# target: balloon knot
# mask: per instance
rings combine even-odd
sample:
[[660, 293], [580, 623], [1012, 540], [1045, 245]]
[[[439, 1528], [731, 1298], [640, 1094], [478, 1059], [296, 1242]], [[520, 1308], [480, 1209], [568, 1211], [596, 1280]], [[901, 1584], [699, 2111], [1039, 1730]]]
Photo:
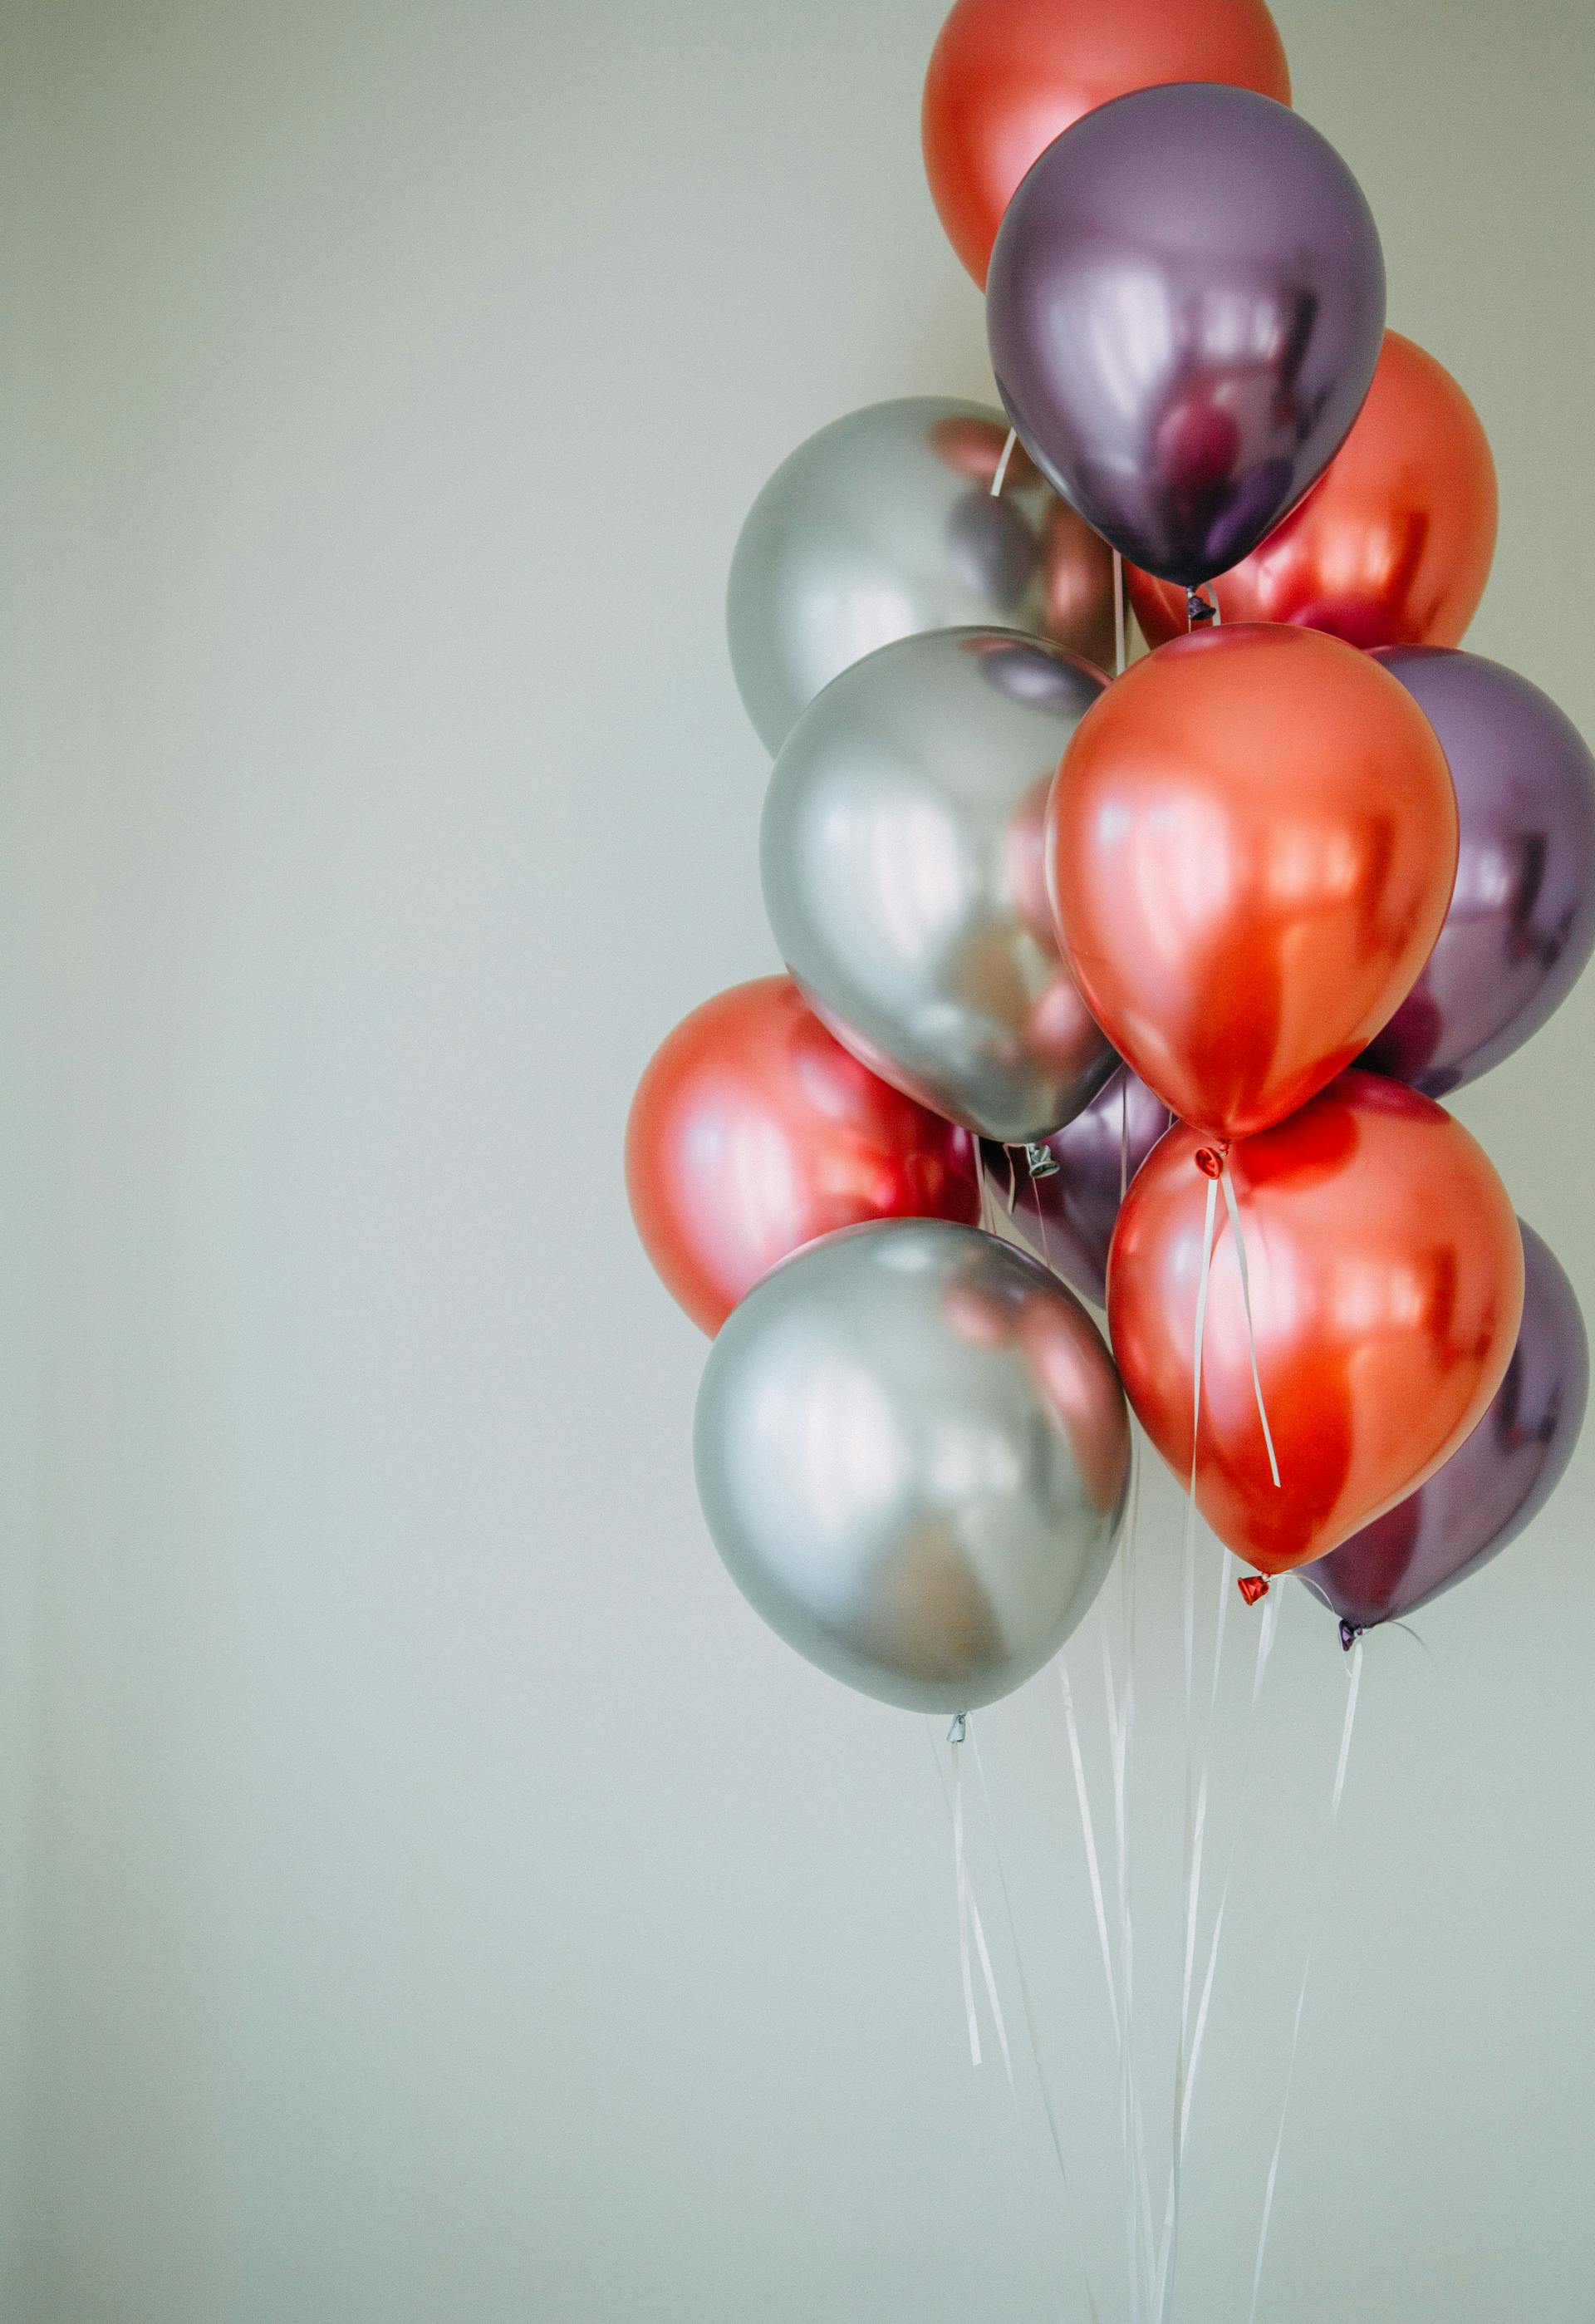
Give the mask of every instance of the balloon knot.
[[1268, 1578], [1258, 1573], [1240, 1576], [1237, 1586], [1243, 1600], [1248, 1606], [1252, 1606], [1269, 1592], [1270, 1583]]
[[1057, 1174], [1060, 1167], [1056, 1157], [1046, 1142], [1028, 1141], [1024, 1148], [1026, 1164], [1032, 1180], [1042, 1179]]
[[1217, 1148], [1206, 1146], [1196, 1150], [1194, 1158], [1198, 1168], [1210, 1178], [1216, 1180], [1222, 1177], [1228, 1149], [1227, 1142]]
[[1186, 589], [1186, 606], [1188, 627], [1193, 629], [1212, 622], [1217, 617], [1217, 605], [1203, 595], [1200, 587], [1188, 586]]
[[1339, 1624], [1339, 1636], [1342, 1650], [1349, 1653], [1356, 1642], [1362, 1635], [1361, 1628], [1354, 1627], [1343, 1618]]
[[950, 1745], [960, 1745], [966, 1739], [968, 1726], [968, 1714], [961, 1712], [953, 1719], [946, 1739]]

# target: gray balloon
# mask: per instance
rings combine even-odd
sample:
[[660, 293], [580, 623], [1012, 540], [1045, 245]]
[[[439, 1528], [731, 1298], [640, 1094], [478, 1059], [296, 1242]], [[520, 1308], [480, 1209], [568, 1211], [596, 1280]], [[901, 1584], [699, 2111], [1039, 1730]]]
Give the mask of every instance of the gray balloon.
[[1049, 644], [985, 628], [943, 631], [891, 644], [842, 673], [802, 715], [776, 761], [764, 812], [760, 855], [766, 907], [784, 958], [816, 1010], [848, 1048], [885, 1079], [964, 1128], [1005, 1143], [1044, 1139], [1075, 1116], [1110, 1075], [1117, 1059], [1081, 999], [1054, 932], [1046, 881], [1045, 823], [1049, 785], [1067, 742], [1107, 682], [1085, 661]]
[[1129, 1434], [1124, 1397], [1111, 1357], [1081, 1304], [1029, 1257], [973, 1227], [904, 1220], [846, 1230], [809, 1246], [763, 1279], [733, 1313], [715, 1342], [698, 1398], [694, 1444], [698, 1490], [710, 1531], [733, 1579], [765, 1621], [811, 1663], [864, 1692], [909, 1710], [958, 1713], [1010, 1693], [1055, 1655], [1090, 1608], [1111, 1560], [1128, 1478]]
[[1046, 636], [1106, 666], [1113, 646], [1111, 556], [1105, 543], [1056, 493], [1020, 449], [1010, 460], [1000, 497], [991, 494], [1009, 428], [997, 409], [948, 398], [912, 398], [873, 405], [830, 423], [788, 457], [757, 498], [736, 545], [728, 587], [728, 637], [735, 679], [751, 721], [772, 752], [779, 748], [799, 714], [831, 678], [876, 648], [908, 635], [956, 625], [991, 624]]

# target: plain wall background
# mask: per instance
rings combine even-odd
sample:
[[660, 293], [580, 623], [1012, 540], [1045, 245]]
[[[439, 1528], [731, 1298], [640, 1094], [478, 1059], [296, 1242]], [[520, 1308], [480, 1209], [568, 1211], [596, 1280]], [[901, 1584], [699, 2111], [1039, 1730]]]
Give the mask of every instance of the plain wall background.
[[[723, 1576], [695, 1508], [687, 1439], [703, 1344], [651, 1278], [625, 1215], [618, 1150], [630, 1088], [656, 1040], [699, 998], [773, 964], [754, 861], [765, 761], [733, 693], [722, 641], [723, 577], [745, 505], [796, 442], [844, 409], [900, 392], [989, 392], [979, 300], [942, 240], [921, 180], [916, 114], [938, 0], [611, 0], [578, 9], [543, 0], [14, 0], [5, 22], [3, 780], [0, 1143], [0, 1951], [4, 2315], [31, 2324], [862, 2324], [1083, 2316], [1018, 2010], [988, 1831], [976, 1815], [976, 1871], [1018, 2052], [1018, 2102], [963, 2050], [946, 1820], [920, 1725], [833, 1688], [766, 1635]], [[1442, 1677], [1403, 1639], [1374, 1642], [1338, 1846], [1326, 1863], [1325, 1803], [1345, 1687], [1328, 1624], [1297, 1598], [1270, 1678], [1195, 2124], [1176, 2316], [1242, 2315], [1305, 1933], [1316, 1951], [1261, 2315], [1304, 2324], [1581, 2324], [1595, 2309], [1590, 2121], [1595, 1780], [1589, 1448], [1530, 1538], [1421, 1623]], [[1458, 373], [1494, 439], [1504, 503], [1495, 578], [1470, 642], [1526, 671], [1595, 733], [1589, 629], [1595, 14], [1583, 0], [1281, 0], [1298, 102], [1357, 170], [1386, 239], [1392, 318]], [[1056, 1686], [1045, 1680], [978, 1727], [1104, 2318], [1123, 2316], [1113, 2069]], [[1594, 1311], [1589, 982], [1542, 1037], [1459, 1103]], [[1155, 1491], [1141, 1535], [1150, 1628], [1141, 1768], [1148, 2105], [1167, 2113], [1155, 1998], [1175, 1917], [1176, 1497]], [[1095, 1622], [1070, 1652], [1103, 1812]], [[1218, 1813], [1236, 1816], [1235, 1656]]]

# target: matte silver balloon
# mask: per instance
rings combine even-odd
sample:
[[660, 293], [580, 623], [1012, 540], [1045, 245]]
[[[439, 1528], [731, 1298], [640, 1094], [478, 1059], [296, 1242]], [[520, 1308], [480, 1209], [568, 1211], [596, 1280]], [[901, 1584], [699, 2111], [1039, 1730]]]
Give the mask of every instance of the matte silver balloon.
[[1085, 1106], [1113, 1069], [1116, 1057], [1083, 1002], [1055, 936], [1046, 883], [1045, 818], [1050, 783], [1067, 742], [1107, 682], [1083, 660], [1051, 645], [990, 629], [947, 630], [891, 644], [845, 671], [806, 710], [776, 761], [762, 821], [761, 872], [767, 910], [784, 957], [812, 1004], [844, 1044], [884, 1078], [965, 1128], [1002, 1142], [1047, 1137]]
[[1033, 1259], [977, 1229], [927, 1220], [850, 1228], [811, 1245], [770, 1274], [737, 1307], [715, 1342], [698, 1397], [694, 1446], [698, 1489], [708, 1526], [733, 1578], [771, 1628], [815, 1665], [867, 1693], [911, 1710], [959, 1713], [1013, 1691], [1056, 1654], [1089, 1609], [1111, 1563], [1129, 1464], [1128, 1413], [1113, 1362], [1081, 1304]]
[[812, 698], [839, 672], [887, 642], [927, 631], [981, 622], [1046, 636], [1106, 665], [1114, 643], [1111, 550], [1016, 448], [998, 498], [989, 491], [1007, 441], [1008, 421], [996, 408], [945, 398], [912, 398], [873, 405], [830, 423], [788, 456], [758, 496], [737, 543], [728, 588], [728, 636], [735, 680], [752, 722], [773, 753]]

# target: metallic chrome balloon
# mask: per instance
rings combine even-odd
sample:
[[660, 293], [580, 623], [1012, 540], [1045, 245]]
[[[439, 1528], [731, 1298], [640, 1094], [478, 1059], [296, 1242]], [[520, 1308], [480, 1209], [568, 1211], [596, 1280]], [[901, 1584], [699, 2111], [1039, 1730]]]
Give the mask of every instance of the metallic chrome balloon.
[[788, 456], [758, 496], [736, 545], [728, 587], [728, 637], [735, 680], [752, 722], [773, 753], [800, 713], [831, 678], [880, 646], [923, 632], [978, 622], [1046, 636], [1107, 667], [1114, 637], [1111, 551], [1015, 448], [999, 498], [990, 493], [1009, 430], [997, 410], [950, 398], [912, 398], [873, 405], [830, 423]]
[[1441, 1098], [1482, 1074], [1526, 1042], [1564, 999], [1595, 948], [1595, 757], [1565, 715], [1532, 683], [1492, 660], [1466, 652], [1403, 646], [1375, 657], [1412, 695], [1437, 733], [1451, 769], [1458, 806], [1460, 849], [1454, 892], [1438, 938], [1415, 986], [1359, 1062]]
[[842, 1041], [883, 1078], [963, 1126], [1000, 1141], [1046, 1137], [1084, 1106], [1113, 1068], [1113, 1054], [1083, 1005], [1053, 932], [1045, 865], [1046, 807], [1052, 778], [1066, 743], [1106, 685], [1099, 671], [1057, 648], [991, 629], [945, 630], [890, 645], [839, 676], [804, 714], [776, 760], [761, 835], [763, 890], [777, 943], [807, 996]]
[[734, 1581], [770, 1626], [815, 1665], [867, 1693], [911, 1710], [957, 1713], [1014, 1690], [1056, 1653], [1087, 1610], [1110, 1564], [1129, 1471], [1129, 1423], [1117, 1371], [1080, 1303], [1032, 1259], [980, 1230], [940, 1222], [902, 1221], [848, 1229], [810, 1245], [763, 1279], [727, 1320], [713, 1347], [698, 1398], [694, 1451], [699, 1494], [711, 1533]]
[[1302, 1570], [1301, 1579], [1327, 1601], [1344, 1625], [1343, 1637], [1413, 1612], [1481, 1567], [1519, 1536], [1547, 1500], [1569, 1463], [1580, 1433], [1588, 1396], [1590, 1350], [1573, 1289], [1547, 1246], [1520, 1220], [1525, 1265], [1524, 1311], [1514, 1353], [1500, 1387], [1477, 1426], [1450, 1459], [1416, 1491], [1323, 1558]]
[[1299, 115], [1249, 89], [1189, 82], [1139, 90], [1089, 113], [1049, 144], [1018, 188], [995, 240], [988, 281], [987, 321], [992, 364], [1004, 405], [1032, 456], [1087, 520], [1140, 568], [1187, 585], [1229, 570], [1261, 541], [1314, 484], [1351, 429], [1373, 377], [1384, 326], [1385, 277], [1379, 242], [1369, 206], [1343, 161]]
[[991, 1144], [983, 1148], [984, 1163], [999, 1200], [1007, 1201], [1012, 1171], [1012, 1218], [1032, 1248], [1076, 1291], [1100, 1306], [1105, 1305], [1107, 1257], [1123, 1192], [1172, 1123], [1169, 1110], [1128, 1066], [1121, 1066], [1075, 1119], [1044, 1142], [1044, 1152], [1054, 1167], [1033, 1174], [1024, 1156]]

